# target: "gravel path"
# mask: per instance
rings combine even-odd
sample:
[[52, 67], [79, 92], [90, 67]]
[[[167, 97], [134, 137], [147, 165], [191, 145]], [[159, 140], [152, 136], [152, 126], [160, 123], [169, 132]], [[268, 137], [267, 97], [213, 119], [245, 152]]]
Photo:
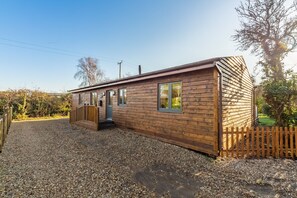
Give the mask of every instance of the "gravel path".
[[117, 128], [104, 130], [96, 132], [70, 126], [67, 119], [58, 120], [18, 122], [13, 123], [6, 143], [0, 156], [0, 197], [163, 197], [279, 197], [297, 197], [297, 162], [290, 160], [275, 160], [271, 159], [261, 160], [214, 160], [198, 153], [172, 145], [164, 143], [138, 135], [129, 130], [122, 130]]

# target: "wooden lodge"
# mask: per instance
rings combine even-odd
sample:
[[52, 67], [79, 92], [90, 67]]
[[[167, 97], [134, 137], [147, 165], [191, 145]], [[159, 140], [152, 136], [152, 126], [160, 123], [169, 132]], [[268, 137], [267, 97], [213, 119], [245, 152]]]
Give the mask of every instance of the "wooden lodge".
[[[142, 134], [170, 143], [212, 155], [217, 157], [226, 140], [223, 139], [223, 128], [236, 126], [247, 127], [252, 127], [254, 120], [254, 109], [253, 84], [244, 60], [241, 56], [232, 57], [223, 57], [210, 59], [129, 77], [85, 87], [71, 90], [69, 91], [73, 94], [72, 105], [71, 121], [96, 130], [100, 129], [100, 121], [112, 120], [117, 126], [132, 129]], [[93, 106], [92, 110], [86, 106]], [[88, 123], [93, 123], [93, 125], [88, 125]]]

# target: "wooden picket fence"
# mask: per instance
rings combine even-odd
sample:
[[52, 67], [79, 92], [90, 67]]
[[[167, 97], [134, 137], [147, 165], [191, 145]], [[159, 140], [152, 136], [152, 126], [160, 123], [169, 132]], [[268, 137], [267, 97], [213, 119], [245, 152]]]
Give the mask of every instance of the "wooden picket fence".
[[12, 120], [12, 107], [11, 107], [4, 109], [4, 113], [1, 115], [0, 116], [0, 152], [2, 152], [2, 149], [4, 144], [10, 127]]
[[223, 157], [246, 158], [265, 158], [269, 157], [280, 158], [286, 158], [297, 159], [297, 127], [285, 128], [280, 127], [244, 128], [235, 128], [226, 128], [223, 134], [223, 147], [219, 155]]

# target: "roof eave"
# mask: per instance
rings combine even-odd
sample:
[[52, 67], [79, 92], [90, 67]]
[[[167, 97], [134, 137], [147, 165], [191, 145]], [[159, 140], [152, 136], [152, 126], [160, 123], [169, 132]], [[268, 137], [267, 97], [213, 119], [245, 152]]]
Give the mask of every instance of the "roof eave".
[[215, 67], [215, 62], [220, 58], [215, 58], [217, 59], [209, 59], [208, 61], [200, 62], [193, 63], [180, 66], [157, 71], [144, 74], [121, 79], [113, 81], [111, 81], [99, 84], [81, 88], [70, 90], [68, 91], [72, 93], [77, 93], [86, 91], [90, 91], [96, 89], [123, 84], [129, 83], [146, 80], [154, 78], [163, 77], [182, 73], [189, 72], [206, 69]]

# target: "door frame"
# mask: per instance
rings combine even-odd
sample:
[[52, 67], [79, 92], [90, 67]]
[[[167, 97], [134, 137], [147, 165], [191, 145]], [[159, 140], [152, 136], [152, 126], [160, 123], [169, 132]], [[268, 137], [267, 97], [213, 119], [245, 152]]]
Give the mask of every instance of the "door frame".
[[[107, 90], [106, 93], [106, 120], [112, 120], [113, 106], [113, 100], [111, 104], [112, 104], [111, 107], [109, 106], [109, 102], [110, 98], [112, 101], [113, 97], [113, 92], [115, 91], [111, 90]], [[112, 108], [111, 109], [111, 117], [108, 117], [108, 108]], [[112, 94], [112, 97], [110, 97], [110, 94]]]

